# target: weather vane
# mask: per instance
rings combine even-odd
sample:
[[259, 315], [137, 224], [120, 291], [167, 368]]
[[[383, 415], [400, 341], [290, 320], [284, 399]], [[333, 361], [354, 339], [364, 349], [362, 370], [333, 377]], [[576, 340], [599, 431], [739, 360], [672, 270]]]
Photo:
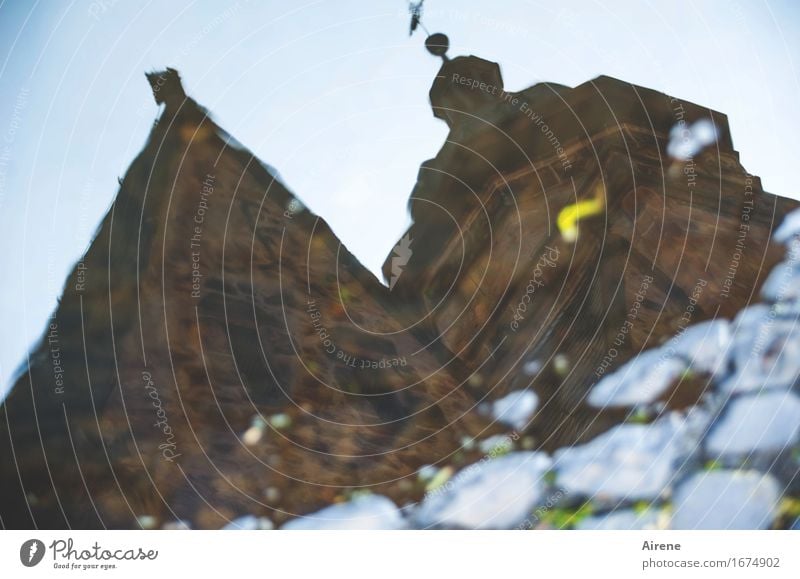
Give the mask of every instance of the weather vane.
[[421, 21], [424, 0], [420, 0], [419, 2], [409, 2], [409, 13], [412, 15], [409, 32], [409, 36], [413, 35], [418, 26], [422, 28], [428, 35], [429, 33]]
[[441, 33], [430, 34], [424, 25], [421, 20], [424, 0], [417, 2], [409, 2], [409, 12], [411, 15], [411, 19], [409, 31], [409, 37], [413, 34], [418, 27], [422, 28], [428, 36], [426, 37], [425, 45], [428, 51], [435, 56], [439, 56], [445, 61], [449, 60], [446, 54], [449, 47], [449, 39], [445, 34]]

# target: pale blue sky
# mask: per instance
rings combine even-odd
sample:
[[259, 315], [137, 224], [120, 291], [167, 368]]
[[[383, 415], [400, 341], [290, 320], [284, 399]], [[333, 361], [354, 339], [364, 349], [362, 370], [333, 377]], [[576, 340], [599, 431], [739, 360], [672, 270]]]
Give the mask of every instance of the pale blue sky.
[[[406, 203], [421, 162], [435, 155], [446, 135], [445, 125], [432, 117], [426, 95], [439, 63], [422, 48], [424, 32], [408, 38], [407, 4], [402, 0], [228, 2], [136, 2], [129, 0], [0, 2], [0, 310], [0, 390], [23, 359], [30, 344], [39, 338], [69, 270], [84, 250], [116, 191], [117, 181], [142, 146], [157, 111], [142, 72], [172, 66], [180, 69], [188, 92], [212, 112], [216, 121], [278, 171], [293, 191], [328, 222], [353, 253], [375, 273], [407, 224]], [[518, 90], [543, 79], [573, 86], [604, 73], [727, 112], [742, 163], [773, 192], [798, 198], [797, 169], [800, 73], [800, 3], [794, 1], [616, 2], [427, 0], [424, 22], [430, 31], [444, 31], [451, 37], [451, 55], [472, 53], [500, 63], [508, 90]]]

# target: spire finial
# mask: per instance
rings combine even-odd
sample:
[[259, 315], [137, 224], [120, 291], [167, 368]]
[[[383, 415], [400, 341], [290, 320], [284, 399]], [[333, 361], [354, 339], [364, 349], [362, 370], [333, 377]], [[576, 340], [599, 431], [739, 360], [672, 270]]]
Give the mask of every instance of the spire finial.
[[445, 34], [441, 33], [430, 34], [422, 22], [422, 13], [424, 0], [417, 2], [409, 1], [409, 13], [412, 15], [409, 32], [410, 37], [418, 27], [422, 28], [428, 36], [425, 41], [425, 45], [428, 51], [435, 56], [440, 56], [446, 62], [448, 59], [446, 53], [449, 47], [449, 39]]
[[435, 56], [440, 56], [445, 61], [449, 60], [446, 54], [449, 47], [449, 39], [444, 33], [435, 33], [430, 35], [429, 35], [425, 42], [426, 49]]

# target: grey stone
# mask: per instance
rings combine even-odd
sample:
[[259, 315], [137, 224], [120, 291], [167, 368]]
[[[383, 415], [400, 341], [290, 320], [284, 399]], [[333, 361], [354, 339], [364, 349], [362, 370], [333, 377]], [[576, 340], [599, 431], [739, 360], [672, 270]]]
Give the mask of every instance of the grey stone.
[[785, 259], [791, 261], [795, 262], [800, 261], [800, 236], [795, 236], [785, 243], [786, 249]]
[[780, 486], [770, 475], [754, 471], [717, 470], [699, 472], [677, 486], [673, 500], [674, 512], [671, 523], [672, 529], [761, 529], [768, 528], [775, 517], [780, 496]]
[[532, 376], [538, 374], [542, 368], [542, 363], [538, 360], [532, 360], [527, 362], [523, 366], [523, 370], [526, 375]]
[[434, 478], [439, 470], [439, 468], [433, 465], [427, 464], [419, 468], [418, 473], [418, 477], [420, 481], [426, 482]]
[[789, 389], [797, 382], [800, 375], [800, 321], [781, 317], [777, 308], [753, 308], [751, 313], [740, 316], [733, 343], [732, 352], [735, 368], [733, 374], [721, 383], [721, 390], [730, 394], [748, 392], [765, 389]]
[[462, 470], [443, 486], [428, 494], [413, 515], [415, 526], [422, 528], [501, 529], [513, 528], [526, 519], [532, 511], [546, 496], [547, 486], [543, 479], [551, 464], [550, 458], [542, 452], [515, 452], [503, 457], [476, 463]]
[[490, 437], [479, 442], [478, 447], [480, 451], [491, 458], [505, 454], [511, 451], [514, 446], [514, 442], [510, 436], [499, 434]]
[[493, 419], [513, 428], [517, 430], [521, 430], [525, 428], [536, 411], [539, 403], [538, 397], [532, 390], [521, 390], [510, 393], [506, 396], [495, 401], [491, 405], [491, 415]]
[[777, 317], [781, 318], [787, 321], [794, 321], [796, 324], [800, 319], [800, 300], [794, 300], [796, 301], [778, 302], [772, 305]]
[[746, 307], [739, 311], [734, 320], [732, 331], [737, 335], [741, 332], [742, 328], [755, 325], [759, 325], [768, 319], [770, 315], [770, 306], [761, 303]]
[[589, 393], [588, 402], [595, 407], [620, 407], [646, 405], [656, 401], [685, 370], [688, 365], [683, 360], [667, 354], [659, 348], [647, 351], [638, 355], [613, 373], [600, 380]]
[[661, 528], [660, 519], [660, 514], [658, 510], [651, 508], [641, 513], [637, 513], [632, 510], [615, 511], [606, 515], [589, 517], [581, 521], [576, 525], [576, 529], [581, 530], [649, 530]]
[[772, 239], [779, 243], [786, 243], [792, 240], [796, 236], [800, 235], [800, 209], [796, 209], [785, 216], [783, 222], [773, 234]]
[[761, 289], [761, 294], [764, 299], [772, 302], [797, 300], [800, 296], [800, 264], [795, 260], [784, 261], [775, 266], [768, 276]]
[[289, 530], [342, 530], [346, 529], [361, 530], [395, 530], [405, 528], [406, 523], [396, 505], [388, 498], [378, 495], [366, 495], [354, 499], [349, 502], [330, 506], [312, 514], [296, 518], [283, 525], [282, 529]]
[[717, 319], [700, 323], [688, 328], [665, 344], [661, 349], [669, 354], [682, 357], [689, 361], [689, 367], [696, 372], [712, 374], [726, 366], [727, 355], [731, 340], [730, 323], [724, 319]]
[[565, 489], [568, 494], [584, 496], [601, 503], [623, 501], [652, 500], [665, 493], [671, 482], [680, 458], [684, 455], [686, 443], [683, 421], [677, 414], [671, 414], [651, 424], [621, 424], [586, 444], [559, 450], [554, 456], [554, 466], [557, 473], [557, 484]]
[[760, 394], [737, 397], [729, 402], [722, 415], [706, 437], [706, 451], [713, 458], [739, 458], [762, 455], [774, 455], [782, 452], [797, 442], [800, 434], [800, 399], [794, 392], [772, 391]]
[[189, 522], [181, 519], [167, 522], [162, 525], [162, 530], [190, 530], [191, 526]]
[[150, 515], [142, 515], [137, 517], [137, 521], [142, 529], [152, 529], [156, 528], [157, 523], [157, 519]]
[[251, 515], [247, 515], [238, 518], [232, 521], [225, 526], [222, 530], [270, 530], [274, 529], [274, 523], [269, 518], [263, 517], [258, 517]]
[[681, 123], [673, 126], [670, 132], [670, 137], [667, 146], [667, 152], [671, 157], [682, 160], [688, 160], [695, 156], [703, 149], [717, 140], [718, 136], [718, 130], [712, 121], [706, 118], [702, 118], [690, 125]]

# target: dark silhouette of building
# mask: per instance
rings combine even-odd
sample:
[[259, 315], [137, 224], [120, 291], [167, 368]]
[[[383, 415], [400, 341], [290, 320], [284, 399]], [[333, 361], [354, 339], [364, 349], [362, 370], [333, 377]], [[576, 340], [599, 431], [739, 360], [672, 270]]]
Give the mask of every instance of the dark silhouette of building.
[[[423, 496], [416, 472], [422, 465], [441, 460], [466, 466], [483, 455], [464, 441], [507, 431], [477, 410], [481, 403], [530, 385], [545, 402], [524, 434], [545, 450], [588, 439], [622, 419], [618, 414], [589, 409], [582, 400], [612, 348], [617, 351], [604, 372], [673, 334], [683, 324], [732, 315], [748, 303], [782, 252], [769, 242], [772, 226], [797, 203], [762, 192], [759, 180], [741, 168], [723, 114], [605, 76], [574, 88], [542, 83], [518, 93], [505, 93], [498, 65], [472, 56], [446, 59], [430, 93], [434, 112], [451, 130], [437, 157], [423, 163], [409, 204], [413, 219], [401, 264], [387, 257], [386, 278], [396, 277], [391, 292], [364, 269], [333, 234], [324, 220], [305, 209], [273, 172], [216, 125], [184, 91], [174, 69], [148, 75], [156, 100], [165, 107], [142, 152], [132, 163], [92, 245], [66, 282], [62, 299], [27, 367], [0, 410], [0, 517], [5, 528], [133, 527], [185, 519], [194, 527], [215, 528], [242, 514], [263, 514], [280, 523], [369, 487], [403, 504]], [[666, 154], [670, 139], [703, 118], [716, 128], [716, 142], [679, 160]], [[621, 344], [617, 338], [645, 281], [651, 280]]]

